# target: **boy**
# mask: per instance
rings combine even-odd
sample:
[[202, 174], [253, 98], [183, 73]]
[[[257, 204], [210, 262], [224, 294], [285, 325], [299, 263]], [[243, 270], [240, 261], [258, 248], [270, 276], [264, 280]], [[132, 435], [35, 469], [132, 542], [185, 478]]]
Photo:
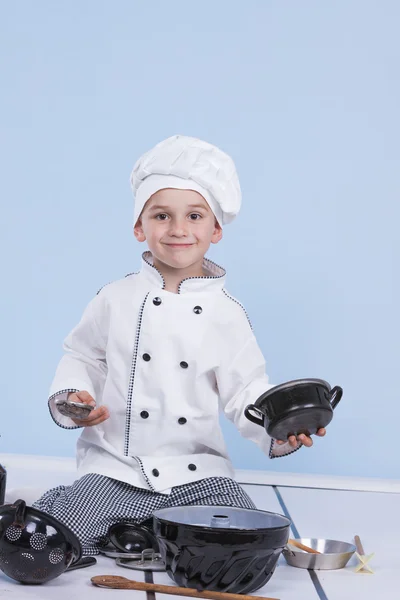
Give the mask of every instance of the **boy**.
[[[303, 445], [312, 446], [312, 440], [304, 435], [284, 441], [270, 440], [265, 431], [245, 418], [243, 409], [270, 388], [263, 358], [243, 307], [224, 288], [225, 270], [204, 257], [211, 243], [218, 243], [222, 237], [222, 226], [232, 220], [240, 209], [241, 193], [235, 167], [230, 157], [214, 146], [193, 138], [176, 136], [162, 142], [143, 156], [135, 165], [131, 180], [135, 198], [134, 235], [139, 242], [146, 241], [150, 251], [144, 252], [141, 270], [104, 287], [89, 304], [80, 322], [65, 340], [66, 353], [59, 365], [51, 388], [49, 408], [55, 422], [66, 429], [85, 427], [77, 443], [78, 480], [71, 486], [61, 486], [46, 493], [34, 506], [52, 514], [72, 529], [80, 539], [84, 554], [96, 554], [104, 543], [110, 525], [119, 521], [145, 521], [157, 508], [187, 504], [225, 505], [254, 508], [252, 501], [235, 481], [219, 425], [220, 407], [242, 433], [272, 457], [288, 455]], [[57, 397], [82, 402], [96, 407], [85, 420], [75, 421], [60, 414], [55, 403]]]

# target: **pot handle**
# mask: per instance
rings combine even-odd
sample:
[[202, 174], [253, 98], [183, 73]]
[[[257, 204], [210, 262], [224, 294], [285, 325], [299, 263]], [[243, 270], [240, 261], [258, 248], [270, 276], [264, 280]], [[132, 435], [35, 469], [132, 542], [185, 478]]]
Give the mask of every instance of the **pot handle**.
[[330, 402], [333, 410], [335, 408], [340, 401], [342, 397], [343, 393], [343, 389], [340, 386], [336, 386], [331, 390], [330, 395]]
[[146, 532], [148, 535], [152, 543], [152, 547], [153, 551], [158, 552], [159, 552], [159, 545], [157, 537], [154, 532], [151, 526], [146, 524], [139, 524], [139, 527], [141, 527], [142, 531]]
[[[246, 417], [252, 422], [258, 425], [263, 426], [264, 426], [264, 416], [258, 409], [254, 404], [251, 404], [246, 407], [244, 412]], [[256, 414], [261, 414], [262, 418], [254, 416], [250, 411], [250, 409], [258, 413]]]
[[12, 525], [18, 528], [23, 529], [25, 526], [25, 518], [26, 504], [24, 500], [20, 499], [19, 499], [10, 507], [15, 508], [14, 523], [13, 521]]

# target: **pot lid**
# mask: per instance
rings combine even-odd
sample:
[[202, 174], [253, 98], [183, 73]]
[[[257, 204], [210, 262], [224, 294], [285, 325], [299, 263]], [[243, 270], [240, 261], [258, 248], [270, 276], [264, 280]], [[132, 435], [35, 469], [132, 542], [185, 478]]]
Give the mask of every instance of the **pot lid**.
[[282, 515], [275, 513], [253, 509], [219, 506], [178, 506], [155, 511], [153, 515], [156, 519], [178, 525], [187, 525], [204, 528], [219, 529], [227, 530], [231, 529], [247, 531], [254, 530], [267, 530], [290, 526], [290, 520]]

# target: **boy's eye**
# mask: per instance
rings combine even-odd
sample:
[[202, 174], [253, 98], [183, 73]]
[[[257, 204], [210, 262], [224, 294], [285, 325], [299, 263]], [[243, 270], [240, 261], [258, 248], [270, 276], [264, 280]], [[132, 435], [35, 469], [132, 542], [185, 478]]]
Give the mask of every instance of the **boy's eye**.
[[[168, 219], [170, 217], [165, 213], [159, 213], [155, 215], [155, 219], [157, 220], [164, 221]], [[202, 215], [198, 213], [192, 213], [189, 215], [189, 219], [192, 220], [198, 220], [202, 218]]]

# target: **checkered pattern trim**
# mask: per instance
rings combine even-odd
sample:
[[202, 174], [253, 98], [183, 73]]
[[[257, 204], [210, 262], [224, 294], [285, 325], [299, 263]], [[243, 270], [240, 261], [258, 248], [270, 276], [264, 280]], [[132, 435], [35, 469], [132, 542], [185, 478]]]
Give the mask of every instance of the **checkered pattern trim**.
[[[126, 414], [125, 439], [124, 444], [124, 455], [129, 457], [129, 443], [131, 423], [131, 416], [133, 393], [137, 359], [141, 328], [144, 309], [150, 292], [148, 292], [140, 308], [137, 325], [132, 359], [128, 391]], [[152, 489], [154, 488], [149, 482], [147, 476], [145, 477]], [[141, 468], [144, 474], [143, 466], [141, 464]]]
[[145, 480], [150, 488], [150, 490], [155, 491], [155, 488], [150, 480], [147, 475], [145, 471], [144, 466], [142, 460], [137, 456], [132, 457], [138, 462], [141, 472], [142, 475]]
[[166, 283], [164, 278], [162, 274], [152, 262], [151, 263], [152, 257], [151, 252], [147, 251], [142, 254], [142, 258], [146, 264], [147, 264], [155, 270], [159, 276], [162, 282], [162, 289], [165, 289]]
[[[203, 258], [203, 267], [211, 274], [209, 275], [200, 276], [194, 277], [188, 277], [184, 279], [179, 283], [178, 290], [178, 294], [182, 293], [181, 292], [181, 287], [184, 282], [195, 279], [197, 280], [200, 279], [219, 279], [223, 278], [226, 274], [225, 269], [214, 262], [207, 258]], [[142, 254], [143, 260], [157, 272], [162, 282], [163, 290], [165, 287], [166, 283], [164, 278], [162, 274], [152, 262], [153, 258], [151, 252], [147, 251]]]
[[[288, 443], [282, 445], [278, 445], [275, 440], [271, 440], [271, 443], [269, 453], [269, 458], [273, 459], [291, 455], [292, 454], [297, 451], [301, 448], [303, 444], [299, 441], [296, 448], [292, 448]], [[288, 451], [284, 451], [288, 447], [291, 449]]]
[[[103, 285], [97, 292], [96, 295], [98, 295], [101, 291], [104, 288], [114, 282], [112, 281], [113, 282], [108, 282], [108, 283]], [[130, 276], [138, 274], [138, 272], [134, 272], [130, 273], [129, 272], [126, 276], [125, 274], [125, 278]]]
[[242, 304], [236, 299], [229, 294], [225, 289], [222, 289], [222, 290], [226, 297], [237, 304], [241, 307], [245, 314], [251, 329], [252, 331], [253, 329], [253, 327], [248, 314], [246, 310]]
[[198, 505], [215, 506], [230, 506], [242, 508], [256, 508], [255, 505], [248, 495], [235, 480], [225, 477], [213, 477], [200, 480], [180, 486], [172, 488], [170, 499], [168, 506]]
[[103, 285], [96, 293], [96, 295], [99, 295], [102, 290], [107, 286], [111, 284], [113, 282], [108, 282], [108, 283]]
[[179, 284], [178, 289], [178, 293], [181, 293], [181, 286], [187, 281], [194, 279], [221, 279], [226, 275], [226, 271], [220, 266], [216, 263], [208, 259], [204, 258], [203, 263], [204, 266], [208, 271], [214, 273], [211, 275], [200, 276], [194, 277], [188, 277], [182, 280]]
[[108, 543], [108, 531], [111, 525], [118, 522], [141, 522], [151, 518], [155, 510], [168, 507], [188, 505], [228, 506], [254, 509], [255, 505], [238, 483], [228, 478], [220, 477], [208, 478], [173, 488], [168, 495], [137, 488], [128, 484], [97, 474], [88, 474], [77, 480], [70, 486], [61, 486], [51, 489], [35, 502], [33, 506], [57, 518], [74, 532], [82, 544], [83, 555], [91, 555], [98, 554], [101, 547]]

